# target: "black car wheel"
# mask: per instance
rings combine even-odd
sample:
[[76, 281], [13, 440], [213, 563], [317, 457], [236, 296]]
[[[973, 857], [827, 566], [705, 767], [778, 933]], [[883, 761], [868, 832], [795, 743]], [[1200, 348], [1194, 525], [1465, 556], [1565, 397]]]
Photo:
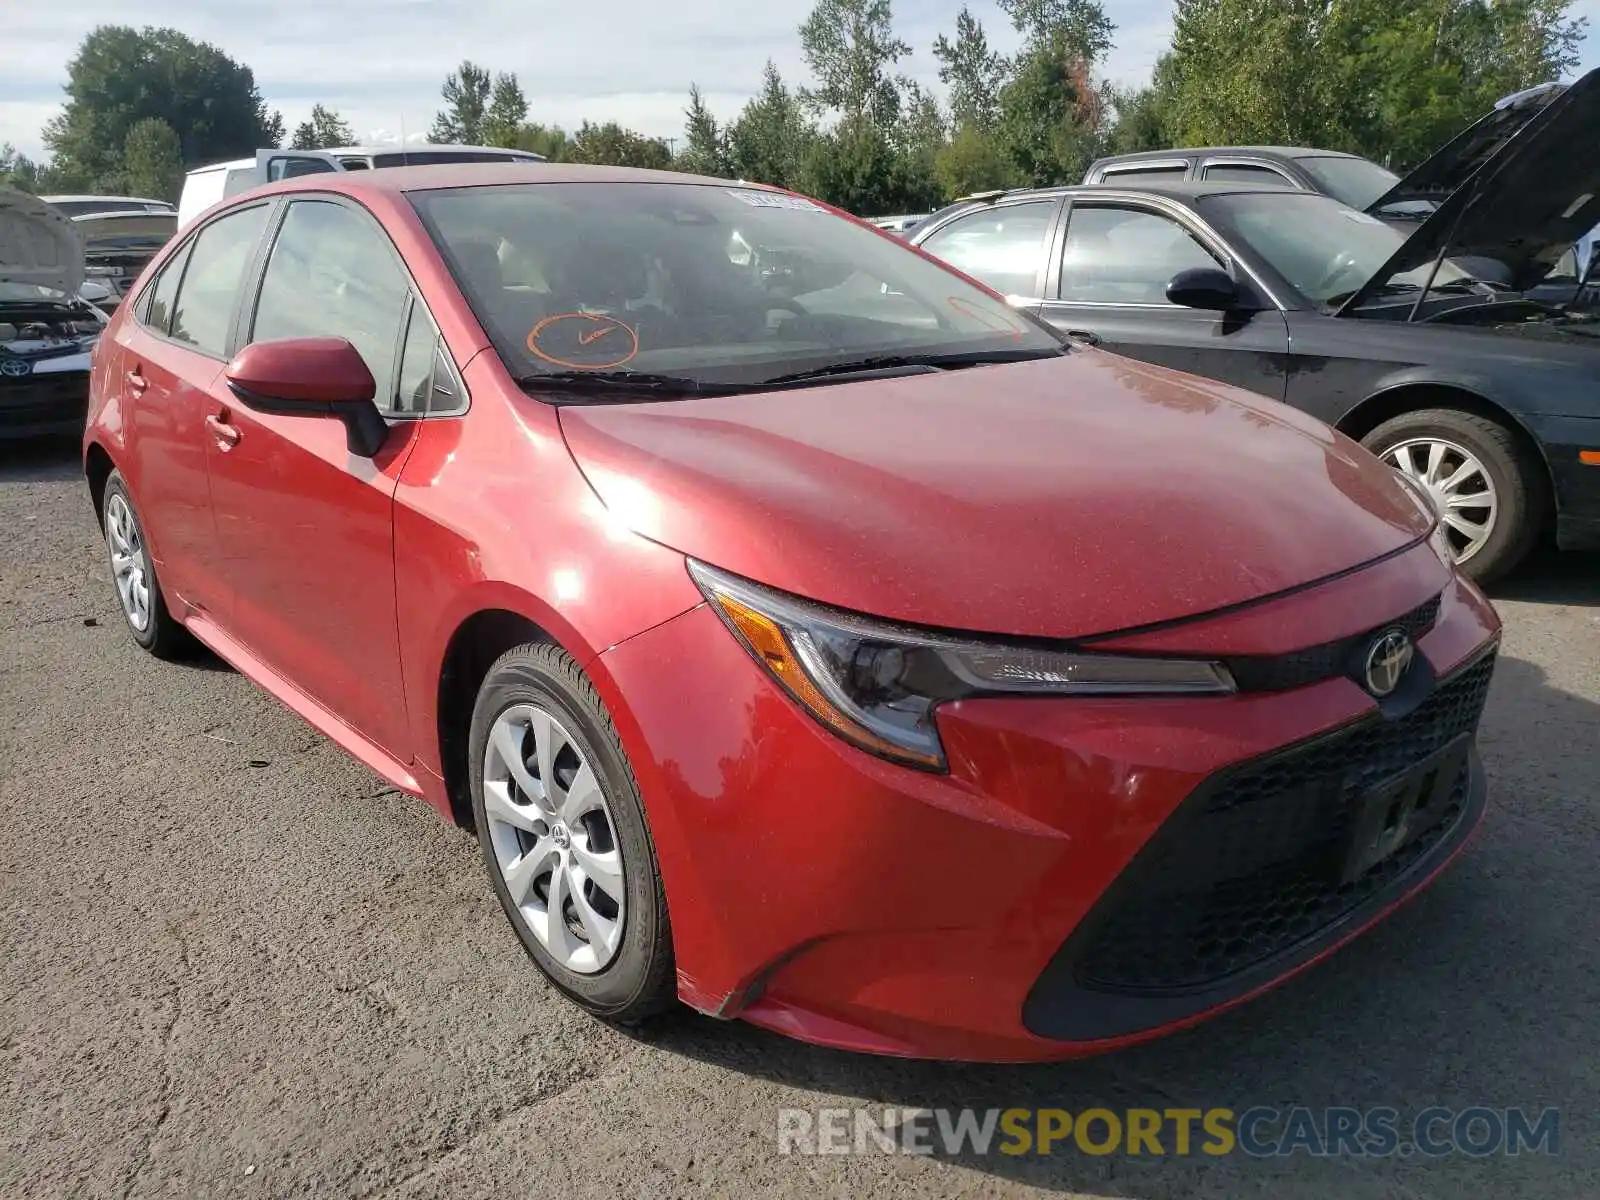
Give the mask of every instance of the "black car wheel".
[[556, 646], [531, 643], [506, 652], [491, 668], [474, 705], [469, 744], [473, 812], [485, 864], [498, 899], [529, 956], [558, 989], [593, 1014], [620, 1023], [634, 1023], [667, 1007], [674, 997], [676, 979], [665, 895], [635, 779], [610, 717], [593, 687], [572, 658]]
[[165, 602], [150, 551], [127, 482], [119, 470], [111, 472], [102, 494], [102, 524], [118, 603], [128, 629], [136, 642], [158, 658], [174, 658], [192, 645], [190, 636], [171, 614]]
[[1479, 582], [1488, 582], [1511, 571], [1535, 545], [1546, 522], [1549, 501], [1541, 464], [1506, 426], [1476, 413], [1443, 408], [1412, 411], [1381, 424], [1362, 440], [1369, 450], [1419, 483], [1433, 499], [1460, 570]]

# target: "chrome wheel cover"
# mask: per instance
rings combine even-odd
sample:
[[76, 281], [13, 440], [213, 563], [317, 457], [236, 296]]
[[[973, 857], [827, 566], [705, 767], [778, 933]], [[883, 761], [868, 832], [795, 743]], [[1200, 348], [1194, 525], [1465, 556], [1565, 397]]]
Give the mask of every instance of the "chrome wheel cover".
[[1403, 441], [1382, 451], [1382, 459], [1420, 484], [1430, 497], [1438, 513], [1457, 563], [1466, 563], [1479, 554], [1496, 529], [1499, 515], [1499, 500], [1492, 478], [1479, 458], [1459, 444], [1440, 437], [1420, 437]]
[[105, 513], [105, 532], [115, 584], [125, 618], [135, 631], [142, 633], [148, 629], [151, 617], [150, 587], [141, 533], [137, 521], [122, 494], [114, 493], [107, 502]]
[[621, 943], [626, 913], [625, 871], [615, 822], [594, 770], [576, 741], [552, 714], [533, 704], [516, 704], [502, 711], [493, 721], [482, 767], [484, 808], [494, 861], [520, 920], [557, 963], [578, 974], [597, 974], [615, 958]]

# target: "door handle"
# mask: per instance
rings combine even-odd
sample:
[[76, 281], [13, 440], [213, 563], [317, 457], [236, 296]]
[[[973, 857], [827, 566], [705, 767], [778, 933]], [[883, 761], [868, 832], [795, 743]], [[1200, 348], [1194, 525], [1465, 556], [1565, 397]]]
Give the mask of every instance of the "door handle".
[[1066, 336], [1089, 346], [1099, 346], [1102, 340], [1099, 334], [1086, 330], [1066, 330]]
[[142, 373], [140, 368], [137, 364], [126, 372], [125, 378], [129, 391], [136, 397], [142, 395], [148, 386], [148, 381]]
[[238, 444], [242, 436], [241, 431], [222, 416], [211, 414], [206, 416], [205, 423], [215, 438], [219, 448], [223, 451], [231, 450]]

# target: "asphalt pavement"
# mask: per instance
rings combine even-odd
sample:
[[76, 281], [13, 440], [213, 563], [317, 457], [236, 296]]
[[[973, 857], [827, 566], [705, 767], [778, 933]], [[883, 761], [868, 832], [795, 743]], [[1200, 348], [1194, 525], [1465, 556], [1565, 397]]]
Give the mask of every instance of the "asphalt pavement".
[[[1508, 631], [1481, 738], [1492, 784], [1490, 813], [1475, 843], [1434, 888], [1356, 944], [1280, 990], [1201, 1027], [1129, 1052], [1048, 1067], [977, 1067], [888, 1061], [829, 1052], [685, 1013], [636, 1038], [594, 1022], [547, 990], [503, 921], [470, 838], [382, 783], [216, 659], [161, 664], [136, 649], [124, 630], [72, 447], [0, 448], [0, 1103], [0, 1196], [985, 1196], [1082, 1195], [1136, 1198], [1594, 1197], [1600, 1194], [1600, 921], [1600, 559], [1549, 556], [1495, 593]], [[1246, 1107], [1258, 1105], [1560, 1108], [1557, 1154], [1346, 1157], [1054, 1155], [781, 1155], [775, 1130], [781, 1108]]]

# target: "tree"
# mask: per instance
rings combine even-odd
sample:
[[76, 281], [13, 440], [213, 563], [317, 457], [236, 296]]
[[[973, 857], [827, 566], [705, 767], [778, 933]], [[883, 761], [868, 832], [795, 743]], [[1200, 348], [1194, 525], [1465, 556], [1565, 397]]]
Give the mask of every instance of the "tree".
[[1050, 42], [1032, 47], [1019, 57], [1014, 76], [1001, 92], [1001, 119], [995, 133], [1022, 182], [1030, 186], [1046, 186], [1077, 182], [1097, 151], [1105, 104], [1089, 73], [1088, 63], [1076, 54], [1065, 35], [1059, 35]]
[[585, 120], [573, 139], [568, 161], [583, 163], [657, 169], [666, 169], [672, 166], [672, 154], [663, 140], [646, 137], [612, 122], [593, 124]]
[[297, 150], [314, 150], [350, 146], [356, 143], [356, 136], [352, 128], [338, 113], [319, 104], [314, 104], [309, 120], [297, 126], [290, 147]]
[[68, 66], [67, 101], [62, 112], [46, 124], [42, 138], [53, 153], [52, 174], [58, 186], [93, 189], [118, 175], [128, 134], [142, 119], [159, 118], [177, 134], [184, 163], [205, 163], [248, 155], [282, 141], [282, 120], [268, 110], [256, 87], [252, 72], [210, 44], [196, 42], [174, 29], [100, 26], [87, 35]]
[[901, 212], [918, 212], [929, 211], [939, 206], [944, 197], [935, 173], [937, 158], [946, 143], [949, 124], [947, 116], [935, 95], [915, 82], [902, 80], [902, 104], [904, 116], [894, 129], [891, 139], [897, 159], [894, 177], [899, 195], [895, 207]]
[[1110, 49], [1116, 26], [1106, 15], [1099, 0], [996, 0], [1031, 50], [1058, 43], [1069, 57], [1093, 64], [1101, 60]]
[[1009, 64], [1005, 57], [990, 49], [981, 25], [964, 6], [957, 15], [955, 40], [951, 41], [941, 34], [934, 40], [933, 53], [940, 63], [939, 78], [949, 86], [951, 115], [957, 127], [971, 127], [978, 131], [992, 129], [998, 118], [998, 97], [1009, 71]]
[[802, 91], [802, 98], [815, 112], [836, 111], [846, 121], [869, 120], [885, 130], [898, 115], [900, 95], [890, 71], [899, 58], [911, 53], [911, 47], [893, 34], [891, 0], [818, 0], [812, 12], [799, 29], [802, 52], [818, 86]]
[[1020, 178], [1005, 151], [991, 134], [969, 124], [960, 128], [949, 142], [936, 155], [934, 167], [935, 177], [942, 199], [949, 201], [976, 192], [1018, 186]]
[[704, 175], [729, 177], [733, 174], [726, 135], [707, 106], [697, 85], [691, 83], [689, 105], [686, 111], [685, 147], [678, 157], [676, 167], [682, 171]]
[[737, 178], [789, 188], [799, 187], [802, 168], [815, 133], [797, 98], [786, 85], [774, 64], [769, 60], [765, 65], [762, 89], [745, 107], [726, 131], [731, 169]]
[[522, 90], [516, 75], [503, 73], [496, 76], [483, 124], [482, 145], [512, 148], [516, 147], [529, 111], [529, 103]]
[[870, 216], [904, 211], [896, 178], [897, 159], [893, 148], [883, 130], [866, 116], [844, 118], [833, 130], [813, 138], [803, 163], [801, 190], [855, 214]]
[[519, 130], [515, 143], [515, 148], [539, 154], [553, 162], [567, 160], [571, 151], [571, 140], [564, 130], [556, 126], [547, 126], [537, 123], [527, 123]]
[[0, 143], [0, 185], [31, 193], [39, 191], [39, 167], [25, 155], [19, 153], [11, 142]]
[[122, 188], [130, 195], [177, 201], [182, 188], [184, 169], [178, 135], [169, 125], [157, 118], [146, 118], [131, 128], [124, 142]]
[[1140, 88], [1112, 89], [1109, 97], [1114, 119], [1101, 150], [1107, 154], [1120, 154], [1167, 148], [1178, 143], [1173, 111], [1174, 82], [1171, 55], [1163, 55], [1157, 62], [1150, 85]]
[[433, 143], [482, 145], [492, 83], [489, 71], [465, 59], [455, 72], [448, 76], [440, 89], [447, 108], [438, 112], [428, 136]]

